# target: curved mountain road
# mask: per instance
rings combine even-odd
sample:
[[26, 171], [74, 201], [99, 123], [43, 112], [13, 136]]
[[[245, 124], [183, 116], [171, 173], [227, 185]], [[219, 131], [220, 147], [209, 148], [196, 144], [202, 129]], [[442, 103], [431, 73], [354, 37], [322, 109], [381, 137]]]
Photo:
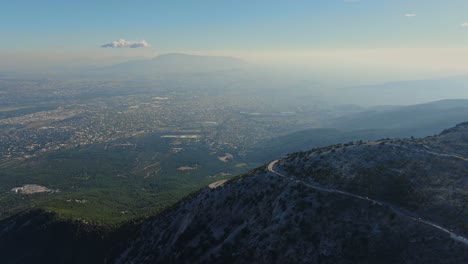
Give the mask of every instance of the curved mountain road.
[[275, 170], [275, 166], [280, 160], [275, 160], [268, 164], [267, 168], [268, 172], [278, 176], [301, 182], [303, 184], [308, 187], [324, 192], [335, 193], [359, 199], [368, 201], [378, 205], [387, 207], [397, 214], [408, 218], [412, 220], [432, 227], [449, 234], [451, 238], [468, 246], [468, 239], [449, 230], [435, 223], [416, 217], [413, 213], [409, 212], [385, 202], [374, 200], [369, 198], [343, 191], [334, 189], [326, 188], [321, 186], [309, 184], [299, 180], [291, 176], [287, 176]]

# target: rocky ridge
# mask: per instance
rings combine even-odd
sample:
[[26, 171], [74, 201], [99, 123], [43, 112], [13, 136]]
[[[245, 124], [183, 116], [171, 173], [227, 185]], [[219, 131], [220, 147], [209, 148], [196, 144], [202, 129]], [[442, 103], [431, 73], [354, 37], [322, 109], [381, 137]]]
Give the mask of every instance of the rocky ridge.
[[[271, 172], [267, 167], [260, 168], [247, 175], [233, 179], [219, 188], [203, 190], [192, 197], [183, 201], [159, 217], [146, 221], [141, 227], [138, 238], [129, 243], [125, 251], [117, 257], [117, 263], [204, 263], [209, 262], [248, 263], [464, 263], [468, 258], [468, 248], [466, 244], [424, 221], [439, 223], [453, 231], [465, 236], [468, 232], [467, 184], [468, 176], [468, 124], [461, 124], [454, 128], [445, 131], [439, 135], [422, 139], [386, 139], [368, 142], [353, 142], [292, 154], [274, 164], [284, 177]], [[344, 192], [367, 198], [361, 199], [343, 195]], [[408, 215], [428, 219], [414, 222]], [[397, 213], [392, 208], [401, 208], [406, 214]], [[310, 184], [324, 188], [309, 188]], [[328, 192], [323, 189], [340, 191]]]

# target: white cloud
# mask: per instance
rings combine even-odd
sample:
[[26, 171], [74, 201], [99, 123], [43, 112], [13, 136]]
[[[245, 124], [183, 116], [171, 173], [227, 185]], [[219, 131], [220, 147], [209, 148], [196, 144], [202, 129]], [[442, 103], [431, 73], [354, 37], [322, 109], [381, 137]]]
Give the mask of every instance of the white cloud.
[[101, 47], [106, 48], [144, 48], [151, 47], [148, 42], [144, 41], [146, 40], [138, 41], [129, 41], [122, 39], [118, 39], [120, 40], [112, 41], [112, 42], [101, 45]]
[[414, 13], [408, 13], [404, 15], [406, 16], [404, 17], [416, 17], [416, 14]]
[[464, 22], [466, 23], [462, 23], [461, 26], [464, 27], [468, 27], [468, 22]]

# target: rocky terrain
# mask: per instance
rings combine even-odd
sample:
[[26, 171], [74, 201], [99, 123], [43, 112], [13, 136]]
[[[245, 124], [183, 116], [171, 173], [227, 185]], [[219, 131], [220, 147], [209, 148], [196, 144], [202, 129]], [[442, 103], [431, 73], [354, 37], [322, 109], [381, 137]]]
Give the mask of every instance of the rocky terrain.
[[211, 190], [204, 190], [193, 198], [183, 202], [165, 215], [158, 217], [143, 224], [137, 239], [131, 242], [126, 250], [117, 259], [117, 263], [310, 263], [461, 263], [468, 258], [468, 247], [453, 240], [447, 235], [434, 229], [399, 216], [387, 208], [369, 202], [340, 195], [311, 190], [301, 183], [269, 174], [263, 171], [258, 171], [250, 176], [234, 180], [223, 187]]
[[[140, 233], [117, 259], [117, 263], [222, 263], [377, 263], [465, 263], [468, 259], [468, 246], [435, 226], [442, 225], [460, 235], [466, 235], [468, 231], [467, 195], [468, 191], [468, 159], [463, 157], [468, 151], [468, 124], [461, 124], [436, 136], [422, 139], [394, 140], [388, 139], [377, 141], [348, 143], [294, 154], [272, 165], [283, 174], [277, 175], [265, 167], [233, 180], [216, 189], [207, 189], [184, 201], [162, 215], [146, 222], [141, 226]], [[352, 193], [364, 199], [342, 194]], [[324, 188], [309, 188], [313, 184]], [[344, 190], [332, 192], [322, 190]]]
[[296, 153], [279, 162], [278, 166], [283, 169], [289, 175], [293, 175], [309, 183], [314, 183], [388, 202], [406, 209], [428, 219], [442, 224], [468, 236], [468, 123], [463, 123], [436, 136], [419, 139], [386, 139], [378, 141], [342, 144], [300, 153]]
[[[100, 233], [85, 225], [87, 232], [72, 232], [72, 234], [86, 234], [84, 240], [79, 236], [57, 235], [55, 229], [37, 232], [50, 225], [39, 222], [37, 217], [4, 220], [0, 226], [0, 252], [2, 256], [11, 256], [12, 252], [3, 250], [23, 246], [21, 250], [36, 252], [37, 260], [49, 261], [54, 254], [64, 257], [62, 253], [53, 253], [51, 247], [58, 244], [75, 253], [76, 259], [54, 259], [59, 263], [80, 263], [81, 252], [91, 249], [93, 258], [87, 262], [130, 263], [466, 263], [468, 259], [468, 246], [464, 240], [468, 233], [468, 158], [468, 122], [443, 132], [439, 135], [422, 139], [386, 139], [378, 141], [348, 143], [292, 154], [286, 158], [261, 167], [249, 173], [200, 191], [186, 198], [165, 211], [138, 224], [125, 226], [114, 233]], [[24, 239], [29, 234], [36, 238], [45, 231], [55, 243], [35, 245], [35, 240], [22, 244], [17, 240]], [[5, 263], [28, 263], [19, 258], [15, 259], [6, 257]], [[60, 241], [71, 241], [77, 241], [71, 246]], [[84, 227], [75, 223], [76, 231]]]

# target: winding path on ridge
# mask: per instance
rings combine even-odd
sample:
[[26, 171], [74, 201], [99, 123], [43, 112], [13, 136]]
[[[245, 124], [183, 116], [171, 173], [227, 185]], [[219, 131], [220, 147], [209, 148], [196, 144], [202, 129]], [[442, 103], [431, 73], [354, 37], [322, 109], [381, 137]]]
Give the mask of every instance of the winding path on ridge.
[[280, 160], [275, 160], [267, 165], [267, 171], [277, 176], [278, 176], [301, 182], [301, 183], [310, 188], [324, 192], [335, 193], [359, 199], [368, 201], [378, 205], [387, 207], [397, 214], [403, 216], [412, 220], [432, 227], [437, 229], [450, 235], [451, 238], [468, 246], [468, 239], [449, 230], [435, 223], [417, 217], [413, 214], [395, 206], [385, 202], [374, 200], [369, 198], [339, 190], [327, 188], [321, 186], [309, 184], [295, 178], [295, 177], [282, 174], [275, 170], [275, 166]]

